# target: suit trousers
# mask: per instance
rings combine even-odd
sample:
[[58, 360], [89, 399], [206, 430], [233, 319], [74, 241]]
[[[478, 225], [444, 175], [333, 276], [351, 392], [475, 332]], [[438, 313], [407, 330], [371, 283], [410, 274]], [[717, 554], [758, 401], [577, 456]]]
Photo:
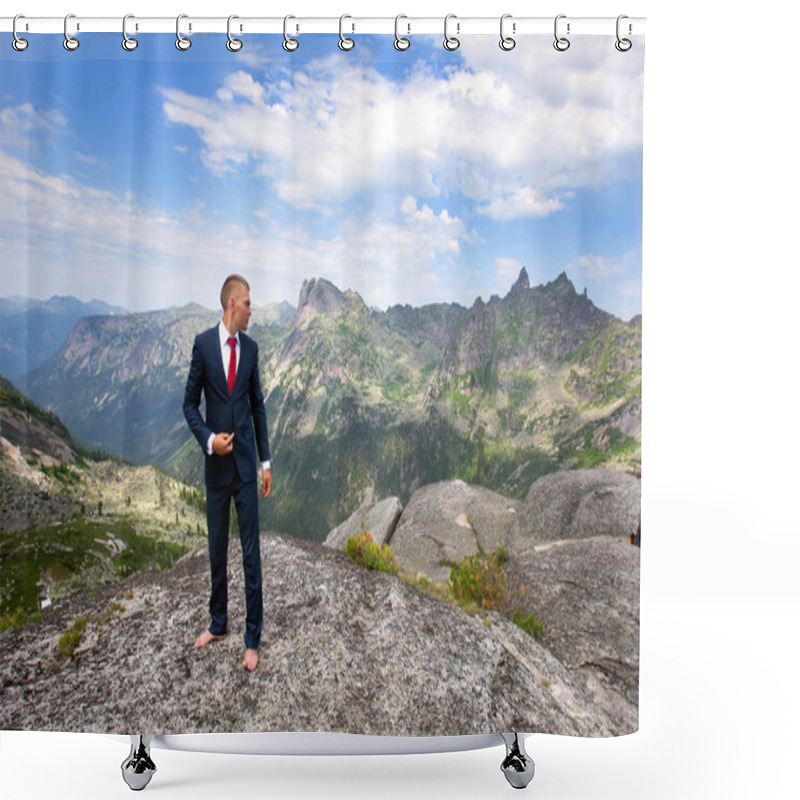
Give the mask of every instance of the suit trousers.
[[207, 488], [207, 518], [209, 551], [211, 574], [211, 593], [209, 605], [211, 620], [209, 630], [212, 635], [223, 635], [227, 633], [227, 602], [228, 598], [227, 571], [228, 539], [231, 499], [235, 502], [242, 553], [245, 589], [246, 614], [245, 647], [258, 650], [263, 622], [262, 577], [258, 517], [258, 495], [257, 480], [243, 482], [234, 464], [234, 479], [230, 485], [222, 488]]

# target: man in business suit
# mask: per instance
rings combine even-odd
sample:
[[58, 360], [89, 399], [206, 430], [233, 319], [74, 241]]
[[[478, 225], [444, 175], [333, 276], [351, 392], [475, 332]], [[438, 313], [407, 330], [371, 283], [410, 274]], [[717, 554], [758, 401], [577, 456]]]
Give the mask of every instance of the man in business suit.
[[[194, 647], [198, 649], [227, 634], [227, 557], [231, 499], [236, 505], [244, 568], [246, 607], [245, 655], [242, 667], [250, 672], [256, 668], [263, 620], [262, 585], [258, 514], [258, 477], [262, 496], [267, 497], [271, 490], [270, 458], [265, 408], [258, 372], [258, 345], [245, 334], [251, 313], [249, 285], [241, 275], [231, 275], [224, 281], [220, 298], [224, 314], [218, 325], [196, 336], [183, 406], [187, 422], [205, 454], [205, 480], [207, 492], [207, 520], [211, 573], [210, 626], [196, 641]], [[206, 420], [200, 413], [201, 394], [206, 396]], [[256, 446], [260, 464], [256, 460]]]

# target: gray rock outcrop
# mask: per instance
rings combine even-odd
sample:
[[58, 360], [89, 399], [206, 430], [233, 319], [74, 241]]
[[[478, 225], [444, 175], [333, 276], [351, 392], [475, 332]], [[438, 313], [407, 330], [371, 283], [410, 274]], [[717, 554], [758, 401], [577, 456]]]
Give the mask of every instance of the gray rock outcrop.
[[640, 516], [640, 481], [633, 475], [609, 470], [594, 469], [588, 470], [561, 471], [544, 476], [533, 483], [509, 531], [508, 554], [519, 555], [541, 543], [606, 536], [627, 540], [636, 531]]
[[412, 573], [423, 573], [432, 582], [442, 582], [449, 577], [450, 569], [446, 562], [458, 562], [480, 550], [488, 553], [505, 544], [512, 524], [517, 515], [519, 503], [482, 487], [455, 480], [424, 486], [414, 493], [402, 514], [389, 543], [402, 568]]
[[[199, 650], [191, 648], [195, 636], [207, 626], [208, 559], [202, 550], [184, 558], [170, 572], [137, 574], [119, 585], [76, 595], [42, 612], [43, 621], [0, 632], [0, 728], [86, 731], [125, 734], [135, 731], [157, 733], [284, 731], [322, 731], [409, 736], [469, 734], [513, 730], [599, 737], [631, 731], [618, 726], [574, 684], [569, 672], [548, 650], [511, 623], [490, 613], [488, 623], [424, 594], [391, 575], [364, 570], [343, 554], [317, 544], [275, 534], [261, 536], [264, 572], [265, 620], [258, 669], [253, 673], [242, 672], [243, 590], [238, 545], [232, 546], [228, 637]], [[59, 660], [56, 653], [63, 632], [77, 629], [77, 619], [86, 620], [73, 655]]]
[[608, 712], [619, 729], [635, 729], [638, 716], [639, 649], [639, 584], [640, 549], [610, 536], [546, 544], [509, 560], [504, 567], [513, 586], [525, 586], [523, 613], [533, 613], [546, 626], [541, 641], [573, 674], [589, 697]]
[[341, 550], [345, 548], [348, 538], [359, 535], [364, 531], [368, 531], [372, 533], [373, 540], [382, 545], [388, 542], [394, 531], [403, 509], [399, 499], [395, 497], [389, 497], [373, 505], [364, 506], [355, 511], [350, 517], [330, 532], [325, 541], [326, 546]]

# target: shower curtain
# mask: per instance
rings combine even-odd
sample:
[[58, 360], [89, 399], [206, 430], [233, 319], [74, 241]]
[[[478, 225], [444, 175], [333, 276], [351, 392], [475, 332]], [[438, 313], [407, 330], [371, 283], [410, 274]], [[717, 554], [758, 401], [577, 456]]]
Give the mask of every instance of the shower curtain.
[[[7, 729], [162, 733], [316, 731], [403, 736], [442, 736], [515, 730], [581, 736], [614, 736], [637, 730], [641, 447], [641, 248], [643, 39], [622, 48], [612, 32], [554, 45], [553, 36], [529, 36], [498, 48], [498, 36], [443, 37], [321, 34], [250, 36], [149, 34], [122, 48], [120, 34], [42, 35], [18, 51], [4, 35], [0, 51], [0, 325], [0, 505], [0, 727]], [[246, 439], [263, 398], [269, 442], [270, 493], [257, 501], [263, 616], [256, 670], [241, 669], [252, 585], [239, 537], [245, 508], [234, 502], [227, 528], [227, 637], [194, 647], [209, 624], [211, 577], [207, 488], [209, 452], [191, 433], [185, 413], [190, 373], [202, 336], [220, 331], [222, 282], [232, 273], [246, 279], [252, 313], [239, 329], [238, 370], [258, 351], [235, 434]], [[214, 414], [210, 377], [198, 413]], [[264, 470], [251, 447], [253, 475], [260, 489]], [[231, 369], [227, 356], [209, 370]]]

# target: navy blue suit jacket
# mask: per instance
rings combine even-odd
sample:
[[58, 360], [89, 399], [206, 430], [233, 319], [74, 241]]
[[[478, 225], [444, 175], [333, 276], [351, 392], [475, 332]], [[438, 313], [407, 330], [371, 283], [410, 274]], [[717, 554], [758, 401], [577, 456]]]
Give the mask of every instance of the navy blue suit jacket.
[[[270, 460], [266, 415], [258, 370], [258, 344], [252, 339], [239, 331], [239, 355], [232, 395], [229, 391], [222, 358], [218, 327], [216, 326], [196, 336], [193, 349], [190, 370], [186, 385], [183, 409], [185, 417], [205, 456], [205, 481], [208, 488], [220, 488], [232, 484], [234, 473], [234, 460], [242, 482], [254, 481], [260, 473], [260, 462]], [[234, 433], [233, 452], [227, 456], [208, 455], [206, 450], [211, 433]], [[200, 412], [201, 393], [205, 395], [206, 419]]]

